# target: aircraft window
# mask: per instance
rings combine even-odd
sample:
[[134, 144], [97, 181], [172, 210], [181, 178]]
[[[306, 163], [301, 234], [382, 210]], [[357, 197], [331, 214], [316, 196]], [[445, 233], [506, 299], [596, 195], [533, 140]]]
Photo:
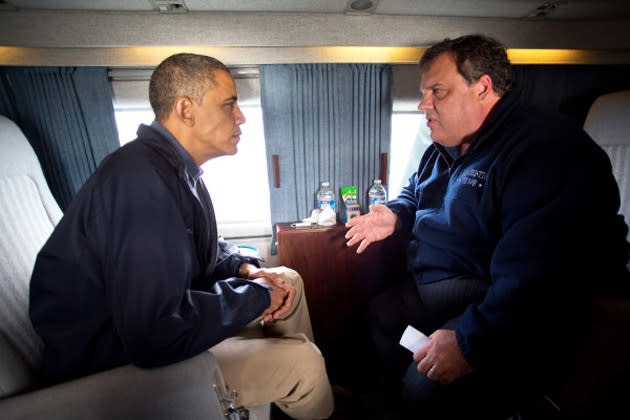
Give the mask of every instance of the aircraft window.
[[259, 105], [249, 106], [244, 105], [240, 107], [246, 119], [246, 123], [241, 126], [242, 135], [238, 147], [237, 155], [219, 157], [211, 160], [202, 165], [204, 181], [211, 195], [213, 202], [220, 234], [227, 238], [261, 236], [271, 235], [270, 197], [268, 183], [266, 155], [262, 115], [262, 109]]
[[419, 96], [419, 75], [417, 65], [401, 64], [392, 66], [393, 80], [393, 100], [391, 129], [390, 160], [388, 182], [388, 199], [392, 199], [398, 196], [403, 187], [407, 186], [409, 177], [417, 168], [423, 153], [431, 143], [430, 135], [424, 115], [418, 110]]
[[120, 145], [122, 146], [136, 138], [136, 132], [140, 123], [149, 124], [154, 120], [154, 114], [151, 108], [146, 108], [142, 109], [115, 109], [115, 116], [118, 132]]
[[423, 153], [431, 143], [430, 134], [426, 124], [426, 120], [423, 113], [417, 112], [394, 112], [392, 113], [389, 176], [388, 199], [392, 199], [398, 196], [403, 187], [407, 186], [409, 177], [417, 168]]

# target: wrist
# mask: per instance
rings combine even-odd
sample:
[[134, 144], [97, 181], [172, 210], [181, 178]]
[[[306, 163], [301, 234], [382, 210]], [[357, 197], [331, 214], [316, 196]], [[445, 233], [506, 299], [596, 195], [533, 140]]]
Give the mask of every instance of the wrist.
[[248, 278], [249, 278], [252, 269], [256, 269], [257, 267], [248, 262], [245, 262], [240, 265], [238, 272], [239, 277]]

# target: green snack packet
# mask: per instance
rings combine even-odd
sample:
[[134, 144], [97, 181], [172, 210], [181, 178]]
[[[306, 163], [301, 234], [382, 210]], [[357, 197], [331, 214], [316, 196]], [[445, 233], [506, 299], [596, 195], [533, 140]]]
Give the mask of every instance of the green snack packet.
[[357, 201], [356, 186], [349, 186], [347, 187], [342, 187], [341, 189], [342, 197], [343, 201], [346, 206], [358, 205]]
[[360, 211], [358, 201], [357, 199], [356, 186], [350, 186], [341, 188], [342, 198], [345, 206], [344, 219], [344, 223], [351, 219], [355, 217], [360, 215]]

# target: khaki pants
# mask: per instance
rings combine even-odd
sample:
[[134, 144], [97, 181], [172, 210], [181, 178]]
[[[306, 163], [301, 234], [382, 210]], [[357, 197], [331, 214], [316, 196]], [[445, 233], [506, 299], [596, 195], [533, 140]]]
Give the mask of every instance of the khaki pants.
[[331, 387], [327, 375], [324, 360], [319, 350], [313, 342], [313, 335], [302, 280], [298, 273], [285, 267], [279, 267], [274, 270], [284, 271], [284, 281], [296, 288], [296, 295], [292, 308], [279, 319], [266, 323], [262, 329], [258, 318], [235, 336], [225, 340], [210, 349], [217, 359], [228, 389], [238, 391], [237, 406], [252, 406], [273, 402], [288, 415], [297, 419], [327, 419], [332, 413], [334, 405]]

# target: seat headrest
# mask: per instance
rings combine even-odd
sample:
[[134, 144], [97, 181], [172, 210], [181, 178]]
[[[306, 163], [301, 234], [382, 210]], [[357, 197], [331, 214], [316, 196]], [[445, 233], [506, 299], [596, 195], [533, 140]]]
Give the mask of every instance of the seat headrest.
[[594, 101], [587, 115], [584, 126], [585, 131], [600, 145], [630, 145], [630, 90], [626, 90], [603, 95]]
[[40, 194], [40, 197], [53, 226], [58, 222], [62, 214], [58, 205], [51, 193], [45, 178], [38, 158], [26, 137], [15, 123], [7, 117], [0, 115], [0, 179], [18, 176], [28, 176], [36, 185]]
[[18, 126], [11, 120], [4, 116], [0, 115], [0, 149], [2, 152], [0, 155], [0, 177], [16, 175], [30, 175], [34, 172], [39, 173], [41, 169], [38, 159], [30, 144]]

